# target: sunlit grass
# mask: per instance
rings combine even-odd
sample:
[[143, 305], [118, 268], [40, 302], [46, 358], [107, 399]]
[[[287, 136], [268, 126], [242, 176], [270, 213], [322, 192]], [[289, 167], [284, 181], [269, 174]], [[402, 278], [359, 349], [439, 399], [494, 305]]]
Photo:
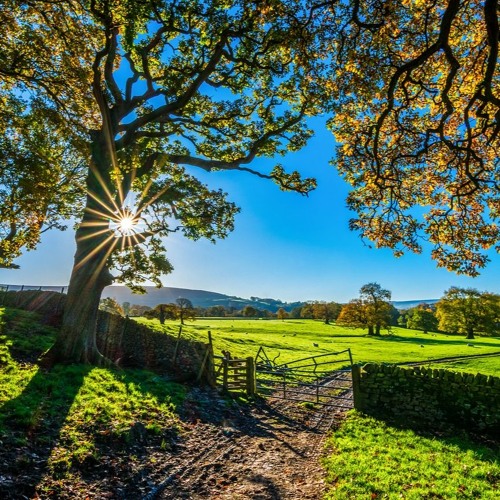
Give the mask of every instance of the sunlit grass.
[[[139, 432], [141, 438], [159, 447], [164, 440], [170, 440], [178, 430], [179, 422], [176, 408], [183, 400], [186, 390], [184, 386], [166, 381], [155, 374], [144, 370], [113, 370], [82, 365], [56, 366], [49, 372], [43, 371], [30, 361], [50, 346], [55, 338], [55, 330], [39, 324], [33, 314], [21, 311], [0, 309], [0, 319], [3, 323], [0, 347], [0, 441], [4, 449], [9, 448], [23, 450], [30, 446], [37, 446], [51, 451], [47, 458], [47, 472], [55, 477], [66, 477], [76, 467], [87, 464], [97, 464], [102, 453], [118, 453], [133, 445]], [[25, 464], [22, 460], [11, 466], [19, 468], [18, 473], [30, 465], [29, 454]]]
[[[420, 331], [394, 327], [389, 335], [385, 331], [380, 338], [367, 336], [365, 330], [343, 328], [312, 320], [261, 320], [200, 318], [195, 321], [187, 323], [182, 330], [183, 337], [206, 342], [211, 330], [215, 352], [219, 354], [224, 350], [229, 351], [235, 357], [255, 356], [260, 346], [264, 347], [270, 358], [278, 357], [275, 362], [283, 363], [317, 354], [340, 351], [350, 348], [355, 363], [377, 362], [398, 363], [433, 360], [433, 359], [500, 352], [500, 338], [478, 337], [474, 340], [468, 340], [461, 336], [454, 336], [436, 333], [424, 334]], [[500, 375], [500, 356], [489, 358], [473, 358], [452, 368], [488, 374]], [[139, 317], [138, 322], [144, 323], [157, 330], [176, 335], [179, 329], [179, 322], [167, 321], [162, 327], [158, 320], [147, 320]]]
[[323, 460], [329, 488], [326, 500], [361, 499], [470, 499], [497, 500], [500, 489], [500, 451], [473, 443], [466, 437], [452, 437], [439, 439], [417, 435], [413, 431], [397, 429], [377, 420], [352, 412], [339, 428], [330, 437], [327, 442], [328, 457]]

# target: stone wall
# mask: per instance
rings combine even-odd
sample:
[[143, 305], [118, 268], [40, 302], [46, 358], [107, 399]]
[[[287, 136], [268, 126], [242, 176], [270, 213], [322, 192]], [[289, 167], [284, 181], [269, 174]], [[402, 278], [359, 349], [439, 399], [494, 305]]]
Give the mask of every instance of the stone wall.
[[[203, 343], [175, 337], [166, 333], [155, 331], [130, 319], [121, 316], [99, 311], [96, 333], [98, 346], [101, 352], [120, 366], [127, 367], [145, 368], [161, 374], [174, 374], [180, 379], [187, 380], [197, 378], [203, 364], [207, 369], [202, 374], [203, 379], [211, 381], [210, 365], [205, 362], [208, 346]], [[39, 314], [41, 321], [56, 327], [60, 326], [66, 296], [56, 292], [29, 290], [30, 291], [6, 292], [0, 291], [0, 305], [27, 310]], [[212, 362], [211, 357], [208, 362]]]
[[445, 428], [451, 424], [475, 432], [483, 432], [498, 436], [500, 432], [500, 378], [478, 374], [471, 374], [418, 366], [412, 367], [402, 367], [391, 365], [368, 364], [362, 367], [353, 366], [353, 383], [355, 408], [365, 413], [378, 417], [401, 422], [419, 428]]

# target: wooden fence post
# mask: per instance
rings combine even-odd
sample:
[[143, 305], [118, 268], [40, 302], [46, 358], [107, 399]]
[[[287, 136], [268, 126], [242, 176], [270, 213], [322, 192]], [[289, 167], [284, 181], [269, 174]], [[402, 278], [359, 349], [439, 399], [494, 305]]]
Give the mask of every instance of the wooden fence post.
[[224, 357], [222, 361], [223, 365], [223, 390], [226, 391], [228, 390], [228, 359], [227, 359]]
[[182, 324], [179, 329], [179, 330], [174, 351], [172, 362], [173, 365], [175, 365], [178, 353], [178, 350], [181, 336], [182, 332]]
[[255, 361], [253, 357], [246, 357], [246, 391], [249, 396], [252, 396], [256, 394], [256, 382], [255, 365]]
[[360, 392], [361, 388], [360, 387], [360, 380], [361, 376], [360, 375], [361, 369], [359, 365], [353, 364], [351, 369], [352, 371], [352, 381], [353, 393], [354, 407], [356, 410], [363, 411], [363, 405], [362, 398]]

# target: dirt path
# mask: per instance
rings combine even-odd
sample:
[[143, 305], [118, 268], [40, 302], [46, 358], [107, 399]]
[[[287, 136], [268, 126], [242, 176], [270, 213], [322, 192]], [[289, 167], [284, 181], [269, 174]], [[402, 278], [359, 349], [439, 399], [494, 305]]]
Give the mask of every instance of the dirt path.
[[[149, 484], [154, 484], [144, 499], [223, 499], [232, 500], [253, 499], [257, 500], [284, 499], [320, 499], [324, 490], [323, 472], [320, 464], [326, 429], [343, 419], [343, 412], [324, 407], [317, 410], [308, 409], [295, 403], [281, 400], [262, 400], [249, 406], [230, 405], [216, 393], [194, 389], [186, 405], [184, 418], [188, 422], [175, 452], [171, 455], [156, 469], [154, 477], [146, 478]], [[222, 420], [217, 421], [216, 415], [223, 415]]]

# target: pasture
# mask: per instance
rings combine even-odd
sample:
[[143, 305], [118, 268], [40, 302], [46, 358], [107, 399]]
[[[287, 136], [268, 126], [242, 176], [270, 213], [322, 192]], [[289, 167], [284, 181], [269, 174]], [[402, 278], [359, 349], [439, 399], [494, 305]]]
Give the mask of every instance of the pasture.
[[[184, 325], [182, 331], [182, 337], [208, 342], [208, 331], [211, 331], [215, 353], [220, 354], [222, 350], [230, 351], [233, 357], [255, 356], [261, 345], [271, 359], [276, 357], [276, 363], [285, 363], [298, 359], [314, 355], [341, 351], [350, 347], [354, 363], [382, 362], [389, 363], [422, 362], [444, 358], [499, 353], [499, 356], [492, 357], [463, 359], [444, 363], [440, 367], [454, 370], [495, 375], [500, 375], [500, 337], [478, 337], [474, 340], [467, 340], [462, 336], [433, 333], [424, 334], [420, 331], [394, 327], [390, 333], [384, 332], [381, 337], [368, 336], [365, 330], [325, 325], [322, 321], [310, 320], [280, 320], [199, 318]], [[179, 328], [179, 322], [168, 321], [162, 326], [158, 320], [148, 320], [143, 317], [136, 320], [157, 330], [164, 331], [172, 335], [177, 335]]]

